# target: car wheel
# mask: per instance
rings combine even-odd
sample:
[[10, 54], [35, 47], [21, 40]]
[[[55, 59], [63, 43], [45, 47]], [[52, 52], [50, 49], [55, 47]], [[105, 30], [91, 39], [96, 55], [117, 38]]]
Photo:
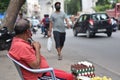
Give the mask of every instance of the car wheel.
[[107, 36], [110, 37], [111, 37], [112, 33], [113, 32], [107, 32]]
[[76, 28], [72, 30], [74, 31], [73, 32], [74, 36], [77, 36], [77, 32]]
[[97, 33], [93, 33], [92, 32], [91, 37], [95, 37], [95, 34]]
[[86, 32], [86, 37], [89, 38], [91, 37], [91, 34], [89, 29], [87, 29]]

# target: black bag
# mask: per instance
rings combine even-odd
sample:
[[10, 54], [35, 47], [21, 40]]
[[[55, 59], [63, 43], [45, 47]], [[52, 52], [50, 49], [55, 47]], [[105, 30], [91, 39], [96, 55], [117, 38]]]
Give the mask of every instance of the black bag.
[[[42, 80], [51, 80], [53, 79], [49, 76], [43, 76], [39, 79]], [[65, 80], [67, 79], [57, 78], [55, 79], [58, 80]]]
[[[51, 76], [46, 75], [46, 73], [43, 73], [42, 77], [38, 78], [41, 80], [52, 80]], [[65, 79], [64, 79], [56, 77], [56, 80], [67, 80]]]

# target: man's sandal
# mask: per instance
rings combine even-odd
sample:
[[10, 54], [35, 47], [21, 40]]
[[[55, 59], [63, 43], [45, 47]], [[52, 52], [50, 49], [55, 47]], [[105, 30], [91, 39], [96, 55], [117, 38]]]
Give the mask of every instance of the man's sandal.
[[58, 60], [62, 60], [62, 55], [58, 55]]

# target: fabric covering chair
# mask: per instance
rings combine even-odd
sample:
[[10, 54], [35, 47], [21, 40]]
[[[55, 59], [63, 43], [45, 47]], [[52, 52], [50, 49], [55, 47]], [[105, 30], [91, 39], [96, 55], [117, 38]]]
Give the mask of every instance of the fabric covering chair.
[[[18, 72], [20, 77], [21, 77], [22, 80], [24, 80], [23, 76], [22, 75], [22, 71], [21, 73], [20, 67], [21, 67], [30, 72], [37, 73], [43, 73], [50, 72], [51, 76], [51, 79], [49, 80], [53, 79], [51, 80], [56, 80], [56, 78], [54, 73], [53, 68], [49, 68], [41, 69], [32, 69], [25, 66], [11, 57], [9, 54], [7, 54], [8, 58], [14, 62], [12, 63], [14, 63], [16, 68]], [[41, 80], [43, 79], [39, 79], [37, 80]]]

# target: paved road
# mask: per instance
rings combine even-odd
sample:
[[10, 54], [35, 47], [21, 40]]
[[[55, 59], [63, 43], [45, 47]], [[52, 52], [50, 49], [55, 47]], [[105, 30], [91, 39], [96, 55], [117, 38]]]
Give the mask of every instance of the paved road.
[[[88, 60], [99, 66], [99, 68], [103, 68], [109, 71], [107, 73], [102, 71], [95, 72], [99, 74], [97, 75], [107, 75], [112, 77], [114, 79], [112, 80], [117, 80], [117, 76], [118, 77], [119, 80], [120, 76], [120, 71], [119, 66], [120, 68], [120, 63], [118, 62], [120, 59], [119, 60], [120, 52], [119, 48], [120, 46], [120, 42], [119, 44], [120, 38], [120, 31], [118, 31], [114, 33], [113, 33], [112, 37], [108, 38], [107, 35], [102, 33], [103, 34], [98, 34], [93, 38], [89, 38], [91, 39], [86, 38], [84, 34], [79, 34], [78, 37], [75, 37], [71, 36], [72, 30], [69, 30], [67, 31], [68, 33], [66, 46], [70, 48], [69, 49], [68, 51], [75, 53], [71, 56], [74, 57], [76, 57], [76, 60], [79, 60], [79, 57], [78, 56], [84, 57], [83, 61], [84, 60]], [[112, 75], [108, 74], [110, 73], [113, 73]], [[112, 76], [114, 75], [113, 74], [116, 75], [116, 76]], [[68, 48], [64, 49], [67, 50], [67, 49]], [[73, 48], [70, 47], [72, 46]]]
[[[101, 65], [106, 68], [112, 72], [114, 72], [116, 74], [120, 75], [120, 71], [119, 66], [120, 68], [120, 63], [118, 62], [120, 59], [119, 60], [120, 53], [120, 49], [119, 51], [120, 45], [120, 38], [119, 34], [120, 36], [120, 31], [114, 32], [112, 36], [113, 37], [108, 38], [106, 34], [102, 33], [103, 34], [98, 34], [93, 38], [89, 38], [91, 39], [86, 38], [85, 35], [78, 34], [80, 35], [77, 37], [70, 36], [73, 34], [69, 34], [73, 32], [70, 30], [68, 30], [68, 32], [67, 45], [67, 46], [71, 47], [69, 46], [71, 45], [75, 47], [76, 48], [71, 49], [73, 48], [69, 49], [72, 51], [76, 51], [76, 57], [79, 56], [83, 56], [95, 63]], [[69, 45], [69, 43], [70, 43], [72, 44]]]
[[[105, 75], [113, 78], [113, 80], [118, 80], [120, 77], [120, 68], [119, 70], [120, 63], [118, 62], [120, 59], [119, 60], [120, 52], [119, 48], [120, 46], [120, 42], [119, 44], [120, 38], [120, 31], [114, 32], [111, 38], [107, 37], [107, 35], [102, 33], [103, 34], [98, 34], [93, 38], [89, 38], [91, 39], [86, 38], [84, 34], [80, 34], [78, 37], [74, 37], [71, 29], [67, 29], [67, 35], [66, 39], [65, 46], [63, 49], [63, 53], [64, 57], [63, 61], [57, 61], [57, 53], [53, 46], [53, 51], [44, 56], [48, 56], [49, 57], [47, 57], [51, 66], [55, 66], [57, 68], [62, 68], [67, 71], [70, 72], [70, 65], [76, 63], [80, 61], [87, 60], [91, 62], [95, 65], [96, 65], [96, 75], [100, 76], [104, 76]], [[40, 36], [41, 37], [35, 37], [34, 35], [34, 39], [39, 40], [40, 40], [41, 44], [44, 45], [43, 47], [45, 50], [46, 46], [47, 39]], [[53, 59], [55, 63], [52, 63], [51, 60], [52, 59], [53, 57]], [[52, 55], [52, 57], [51, 59], [49, 56], [50, 55]], [[65, 65], [67, 66], [62, 66], [62, 65], [66, 64]], [[61, 64], [61, 66], [60, 65], [57, 64]]]
[[[68, 72], [72, 72], [70, 70], [70, 65], [78, 62], [79, 61], [87, 60], [93, 63], [94, 66], [95, 64], [96, 71], [95, 69], [96, 76], [105, 76], [103, 75], [110, 77], [114, 80], [118, 80], [120, 79], [119, 70], [120, 63], [118, 62], [119, 60], [120, 52], [119, 47], [120, 43], [117, 41], [120, 41], [120, 36], [119, 38], [120, 32], [114, 33], [112, 37], [111, 38], [107, 38], [106, 35], [102, 34], [98, 35], [94, 38], [90, 39], [86, 38], [85, 35], [79, 35], [78, 37], [74, 37], [70, 28], [68, 31], [67, 29], [67, 35], [66, 39], [65, 46], [63, 49], [63, 59], [62, 61], [58, 61], [57, 58], [57, 53], [54, 47], [54, 42], [53, 44], [53, 48], [51, 52], [48, 52], [46, 47], [47, 43], [47, 38], [44, 38], [43, 35], [40, 34], [40, 30], [38, 30], [37, 34], [33, 35], [33, 39], [38, 41], [40, 42], [42, 46], [41, 50], [42, 54], [43, 55], [45, 56], [50, 66], [54, 67], [55, 68], [64, 70]], [[13, 64], [7, 57], [7, 55], [6, 57], [7, 51], [0, 51], [0, 80], [20, 80], [20, 79], [14, 65]], [[108, 55], [109, 52], [109, 57]]]

